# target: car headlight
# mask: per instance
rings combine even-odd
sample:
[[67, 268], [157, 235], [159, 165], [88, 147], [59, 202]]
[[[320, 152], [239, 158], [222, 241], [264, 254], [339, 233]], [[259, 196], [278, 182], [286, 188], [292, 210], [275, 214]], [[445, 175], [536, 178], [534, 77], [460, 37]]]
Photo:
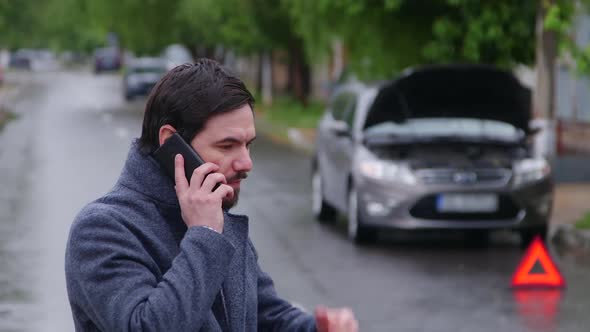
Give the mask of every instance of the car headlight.
[[359, 170], [362, 175], [375, 180], [384, 181], [393, 181], [400, 182], [405, 184], [412, 185], [416, 183], [416, 179], [414, 175], [407, 165], [390, 163], [374, 160], [372, 161], [363, 161], [359, 162]]
[[515, 163], [513, 168], [514, 170], [514, 185], [517, 186], [538, 181], [548, 176], [551, 171], [550, 165], [548, 163], [545, 159], [524, 159]]

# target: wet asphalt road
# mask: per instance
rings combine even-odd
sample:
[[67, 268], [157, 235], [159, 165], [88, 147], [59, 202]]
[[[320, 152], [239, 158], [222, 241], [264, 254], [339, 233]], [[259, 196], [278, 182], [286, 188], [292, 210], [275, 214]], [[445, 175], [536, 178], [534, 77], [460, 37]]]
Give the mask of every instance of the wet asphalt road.
[[[359, 319], [362, 331], [587, 331], [590, 324], [590, 260], [581, 256], [561, 255], [552, 250], [569, 286], [565, 291], [528, 291], [515, 293], [509, 287], [510, 278], [522, 256], [517, 237], [510, 234], [496, 234], [487, 248], [473, 248], [465, 245], [461, 234], [386, 234], [377, 245], [357, 248], [346, 239], [344, 223], [329, 226], [319, 225], [312, 218], [310, 208], [309, 162], [306, 156], [260, 137], [253, 146], [254, 170], [244, 184], [237, 212], [250, 215], [251, 236], [258, 250], [262, 267], [274, 277], [279, 294], [310, 311], [318, 304], [352, 307]], [[0, 331], [73, 331], [65, 288], [63, 258], [69, 225], [80, 207], [109, 189], [117, 178], [132, 138], [139, 135], [144, 99], [125, 104], [122, 98], [119, 76], [111, 75], [95, 76], [90, 71], [50, 73], [9, 73], [7, 77], [12, 95], [4, 100], [18, 116], [0, 134]]]

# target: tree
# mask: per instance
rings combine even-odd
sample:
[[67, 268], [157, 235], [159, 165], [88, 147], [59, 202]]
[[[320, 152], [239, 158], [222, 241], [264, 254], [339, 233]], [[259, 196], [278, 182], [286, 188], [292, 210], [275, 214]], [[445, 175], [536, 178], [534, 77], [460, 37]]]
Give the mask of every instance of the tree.
[[311, 58], [316, 59], [326, 55], [334, 37], [342, 40], [348, 49], [350, 65], [361, 77], [374, 78], [386, 78], [409, 66], [420, 64], [457, 62], [488, 63], [509, 67], [517, 63], [532, 63], [534, 59], [534, 28], [536, 3], [529, 1], [498, 0], [494, 1], [450, 0], [431, 2], [426, 7], [422, 1], [404, 0], [363, 1], [349, 0], [286, 0], [296, 25], [296, 30], [304, 39]]
[[2, 33], [0, 36], [0, 44], [5, 47], [14, 48], [30, 47], [38, 45], [42, 39], [37, 31], [37, 27], [40, 16], [36, 10], [36, 2], [29, 0], [21, 1], [0, 1], [0, 29]]

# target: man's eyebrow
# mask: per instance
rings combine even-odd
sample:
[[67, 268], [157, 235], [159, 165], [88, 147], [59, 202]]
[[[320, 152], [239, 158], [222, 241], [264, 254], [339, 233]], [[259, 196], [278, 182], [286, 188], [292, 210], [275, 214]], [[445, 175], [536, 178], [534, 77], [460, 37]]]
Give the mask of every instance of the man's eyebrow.
[[[230, 136], [229, 136], [215, 142], [215, 144], [232, 143], [238, 143], [238, 144], [242, 143], [242, 140], [236, 137]], [[250, 144], [256, 139], [256, 136], [246, 143]]]

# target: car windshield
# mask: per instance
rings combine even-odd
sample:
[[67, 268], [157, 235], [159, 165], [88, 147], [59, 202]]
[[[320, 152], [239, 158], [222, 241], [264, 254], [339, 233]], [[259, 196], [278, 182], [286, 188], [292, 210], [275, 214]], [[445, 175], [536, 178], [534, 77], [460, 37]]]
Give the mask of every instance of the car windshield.
[[366, 136], [383, 136], [429, 138], [446, 137], [450, 137], [512, 141], [519, 140], [525, 135], [521, 130], [507, 123], [499, 121], [473, 118], [413, 118], [401, 123], [387, 122], [381, 123], [367, 128], [365, 132]]
[[134, 67], [130, 69], [130, 72], [135, 73], [161, 73], [165, 72], [165, 68], [161, 67], [153, 66], [149, 67]]
[[108, 49], [100, 49], [96, 51], [96, 56], [103, 57], [110, 57], [117, 56], [118, 53], [116, 49], [110, 48], [106, 48]]

